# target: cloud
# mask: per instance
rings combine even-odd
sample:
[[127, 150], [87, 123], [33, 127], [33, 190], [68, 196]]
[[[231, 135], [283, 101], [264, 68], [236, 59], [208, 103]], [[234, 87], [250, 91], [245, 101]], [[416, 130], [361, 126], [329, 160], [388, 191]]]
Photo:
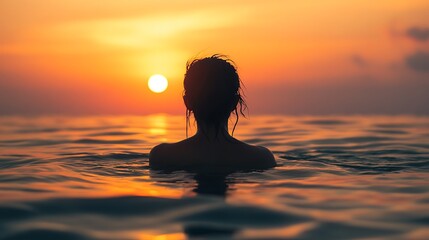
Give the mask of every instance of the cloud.
[[406, 32], [407, 36], [417, 41], [419, 41], [423, 42], [429, 40], [429, 28], [419, 27], [410, 27]]
[[428, 52], [418, 51], [410, 55], [405, 58], [405, 61], [408, 67], [418, 72], [429, 72], [429, 54]]

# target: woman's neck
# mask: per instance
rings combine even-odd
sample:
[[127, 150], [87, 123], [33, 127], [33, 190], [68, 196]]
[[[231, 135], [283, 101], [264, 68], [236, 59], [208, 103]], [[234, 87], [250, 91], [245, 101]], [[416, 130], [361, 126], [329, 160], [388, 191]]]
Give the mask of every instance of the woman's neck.
[[196, 138], [204, 138], [210, 140], [227, 140], [233, 138], [229, 133], [228, 130], [228, 123], [226, 119], [225, 121], [222, 121], [216, 128], [216, 125], [212, 124], [201, 123], [197, 122], [197, 132], [195, 135]]

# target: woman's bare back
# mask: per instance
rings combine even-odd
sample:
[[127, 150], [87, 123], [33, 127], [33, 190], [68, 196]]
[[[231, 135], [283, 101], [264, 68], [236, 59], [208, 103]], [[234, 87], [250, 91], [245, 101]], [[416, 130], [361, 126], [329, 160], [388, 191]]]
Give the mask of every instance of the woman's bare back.
[[150, 167], [153, 169], [179, 169], [186, 170], [197, 169], [201, 170], [213, 168], [244, 170], [249, 169], [265, 169], [275, 167], [276, 163], [272, 153], [267, 149], [263, 147], [249, 145], [234, 138], [209, 141], [203, 138], [199, 138], [195, 136], [176, 143], [166, 144], [161, 144], [152, 149], [150, 153]]

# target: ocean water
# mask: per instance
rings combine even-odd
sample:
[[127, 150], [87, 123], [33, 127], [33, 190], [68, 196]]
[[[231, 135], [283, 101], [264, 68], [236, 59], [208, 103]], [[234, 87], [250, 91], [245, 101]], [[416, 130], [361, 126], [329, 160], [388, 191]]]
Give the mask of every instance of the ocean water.
[[154, 115], [141, 117], [1, 117], [0, 122], [0, 239], [239, 239], [429, 239], [429, 117], [402, 116], [302, 117], [272, 116], [253, 116], [240, 122], [235, 133], [236, 137], [249, 143], [269, 147], [274, 153], [279, 164], [276, 168], [264, 171], [238, 172], [225, 175], [203, 175], [181, 171], [173, 172], [153, 171], [148, 168], [148, 152], [157, 143], [176, 141], [185, 137], [185, 116]]

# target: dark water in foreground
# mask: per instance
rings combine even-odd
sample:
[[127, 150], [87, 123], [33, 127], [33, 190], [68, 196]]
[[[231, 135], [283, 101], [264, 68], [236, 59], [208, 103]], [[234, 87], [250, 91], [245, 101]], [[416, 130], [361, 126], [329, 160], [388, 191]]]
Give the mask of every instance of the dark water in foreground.
[[163, 141], [175, 141], [184, 137], [184, 118], [173, 116], [148, 116], [148, 117], [44, 118], [1, 118], [0, 123], [0, 239], [182, 239], [186, 238], [243, 239], [429, 239], [429, 118], [404, 116], [354, 117], [288, 117], [276, 116], [254, 117], [239, 124], [235, 136], [250, 143], [267, 146], [275, 153], [279, 166], [267, 171], [234, 173], [229, 175], [199, 175], [183, 172], [166, 173], [148, 170], [148, 153], [151, 147]]

